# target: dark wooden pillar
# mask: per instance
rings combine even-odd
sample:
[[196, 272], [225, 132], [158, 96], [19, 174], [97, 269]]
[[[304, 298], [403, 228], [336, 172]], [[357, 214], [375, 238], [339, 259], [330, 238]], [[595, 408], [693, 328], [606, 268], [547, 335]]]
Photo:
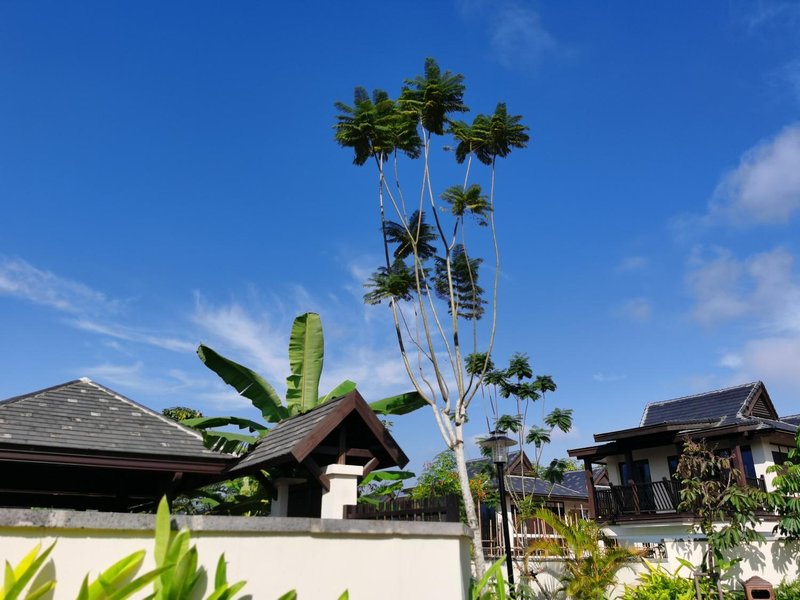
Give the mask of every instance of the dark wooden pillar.
[[747, 487], [746, 475], [744, 471], [744, 464], [740, 446], [738, 442], [733, 445], [733, 450], [732, 455], [734, 466], [738, 471], [739, 475], [737, 480], [739, 485], [743, 487]]
[[593, 472], [591, 459], [587, 458], [584, 458], [584, 465], [587, 487], [588, 507], [590, 518], [595, 519], [598, 517], [596, 506], [596, 495]]

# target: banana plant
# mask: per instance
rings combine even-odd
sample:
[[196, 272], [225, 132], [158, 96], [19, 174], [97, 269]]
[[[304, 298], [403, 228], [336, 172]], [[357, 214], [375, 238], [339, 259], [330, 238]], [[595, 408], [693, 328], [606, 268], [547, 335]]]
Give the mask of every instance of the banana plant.
[[90, 583], [88, 574], [84, 579], [76, 600], [123, 600], [129, 598], [135, 593], [144, 588], [170, 567], [162, 567], [149, 571], [135, 579], [131, 579], [138, 571], [144, 560], [146, 552], [143, 550], [133, 553], [118, 561], [101, 573], [95, 580]]
[[5, 600], [18, 600], [16, 599], [34, 600], [43, 596], [55, 587], [56, 581], [51, 579], [44, 582], [35, 589], [30, 589], [23, 597], [23, 592], [28, 584], [39, 571], [52, 551], [55, 544], [54, 542], [40, 554], [41, 544], [38, 544], [14, 567], [6, 560], [3, 585], [0, 589], [0, 599]]
[[[198, 348], [197, 353], [202, 362], [236, 390], [239, 394], [249, 399], [255, 408], [259, 410], [266, 423], [276, 423], [287, 418], [307, 412], [329, 400], [343, 396], [356, 388], [356, 383], [346, 379], [326, 394], [319, 395], [319, 386], [324, 360], [324, 341], [321, 320], [318, 314], [309, 312], [299, 316], [294, 320], [289, 341], [289, 354], [290, 373], [286, 380], [287, 388], [285, 402], [267, 381], [256, 372], [221, 355], [209, 347], [201, 344]], [[233, 416], [187, 418], [181, 422], [202, 432], [207, 446], [216, 450], [240, 455], [248, 450], [270, 430], [267, 425], [250, 419]], [[378, 415], [402, 415], [422, 407], [427, 403], [417, 392], [413, 391], [373, 402], [370, 406]], [[234, 426], [247, 433], [239, 433], [218, 428]]]

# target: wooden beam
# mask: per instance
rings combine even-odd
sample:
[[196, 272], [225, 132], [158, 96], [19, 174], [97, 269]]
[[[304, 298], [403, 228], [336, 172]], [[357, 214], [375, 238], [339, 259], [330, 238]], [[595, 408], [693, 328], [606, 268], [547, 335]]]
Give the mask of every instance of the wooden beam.
[[328, 477], [322, 470], [313, 458], [309, 456], [302, 463], [309, 471], [326, 491], [330, 491], [330, 481]]
[[584, 458], [584, 468], [587, 486], [588, 504], [589, 516], [594, 519], [597, 518], [596, 499], [596, 495], [593, 472], [592, 463], [589, 458]]
[[[370, 449], [360, 448], [351, 448], [346, 451], [346, 457], [359, 458], [371, 458], [376, 455]], [[338, 447], [330, 446], [319, 446], [314, 450], [314, 454], [332, 455], [337, 456], [339, 452]]]
[[347, 442], [347, 429], [345, 423], [342, 423], [340, 426], [338, 438], [338, 454], [337, 463], [341, 465], [346, 464]]
[[364, 476], [368, 475], [371, 472], [378, 466], [380, 462], [377, 457], [374, 457], [364, 466], [363, 475]]

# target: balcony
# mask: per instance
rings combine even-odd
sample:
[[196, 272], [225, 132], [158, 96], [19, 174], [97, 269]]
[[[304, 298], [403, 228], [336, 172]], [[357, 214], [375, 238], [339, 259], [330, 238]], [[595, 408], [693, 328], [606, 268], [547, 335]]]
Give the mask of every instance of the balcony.
[[[657, 518], [661, 515], [677, 515], [680, 496], [681, 485], [678, 481], [666, 480], [643, 483], [633, 483], [618, 486], [612, 485], [607, 489], [595, 489], [595, 505], [598, 518], [604, 520], [633, 520], [643, 518]], [[747, 478], [747, 485], [765, 491], [765, 483], [763, 478]]]

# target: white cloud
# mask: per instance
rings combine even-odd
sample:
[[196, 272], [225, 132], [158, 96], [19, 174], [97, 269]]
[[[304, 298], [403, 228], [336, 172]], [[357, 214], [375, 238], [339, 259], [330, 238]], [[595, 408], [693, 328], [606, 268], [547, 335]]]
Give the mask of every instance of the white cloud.
[[624, 375], [613, 374], [609, 374], [602, 372], [595, 372], [592, 377], [594, 381], [601, 383], [611, 383], [619, 381], [624, 379], [627, 377]]
[[75, 314], [100, 311], [114, 310], [118, 303], [111, 301], [102, 293], [92, 289], [82, 283], [60, 277], [48, 271], [39, 269], [24, 260], [0, 257], [0, 295], [9, 295], [63, 312]]
[[289, 371], [287, 353], [290, 322], [281, 328], [273, 328], [267, 315], [254, 316], [236, 301], [226, 305], [213, 306], [206, 302], [200, 294], [195, 294], [195, 308], [192, 318], [193, 322], [201, 327], [205, 335], [209, 337], [208, 344], [214, 346], [221, 344], [223, 349], [229, 349], [245, 357], [240, 359], [235, 355], [230, 357], [263, 374], [276, 388], [281, 389], [275, 382], [284, 380]]
[[743, 359], [741, 355], [734, 353], [726, 353], [720, 358], [718, 362], [718, 366], [732, 369], [736, 369], [742, 366], [743, 362]]
[[617, 266], [617, 270], [623, 272], [642, 270], [648, 266], [649, 262], [647, 258], [642, 256], [630, 256], [623, 258]]
[[522, 2], [507, 0], [492, 1], [486, 0], [461, 0], [459, 3], [463, 17], [484, 22], [488, 25], [490, 41], [496, 60], [506, 68], [536, 68], [548, 57], [564, 54], [566, 50], [551, 33], [544, 27], [540, 14], [530, 6]]
[[774, 333], [789, 332], [800, 332], [800, 282], [794, 273], [794, 256], [782, 247], [750, 256], [743, 260], [736, 259], [728, 250], [717, 248], [712, 259], [702, 258], [702, 250], [695, 250], [691, 263], [695, 268], [687, 275], [687, 283], [696, 300], [692, 311], [693, 317], [705, 326], [730, 319], [748, 317], [754, 320], [761, 329]]
[[800, 208], [800, 124], [788, 126], [773, 138], [759, 143], [742, 156], [739, 166], [723, 176], [716, 189], [710, 205], [708, 218], [713, 222], [723, 221], [741, 225], [756, 224], [773, 224], [787, 222]]
[[84, 318], [67, 320], [70, 325], [79, 329], [122, 340], [143, 343], [168, 350], [179, 352], [194, 352], [197, 345], [192, 342], [172, 337], [166, 337], [114, 324], [104, 324]]
[[633, 320], [641, 322], [646, 322], [651, 318], [653, 310], [652, 304], [648, 299], [641, 297], [633, 298], [624, 303], [621, 309], [623, 315]]
[[776, 336], [759, 338], [748, 341], [741, 350], [741, 366], [735, 371], [734, 378], [739, 382], [759, 379], [774, 384], [787, 384], [791, 389], [800, 386], [800, 336]]

